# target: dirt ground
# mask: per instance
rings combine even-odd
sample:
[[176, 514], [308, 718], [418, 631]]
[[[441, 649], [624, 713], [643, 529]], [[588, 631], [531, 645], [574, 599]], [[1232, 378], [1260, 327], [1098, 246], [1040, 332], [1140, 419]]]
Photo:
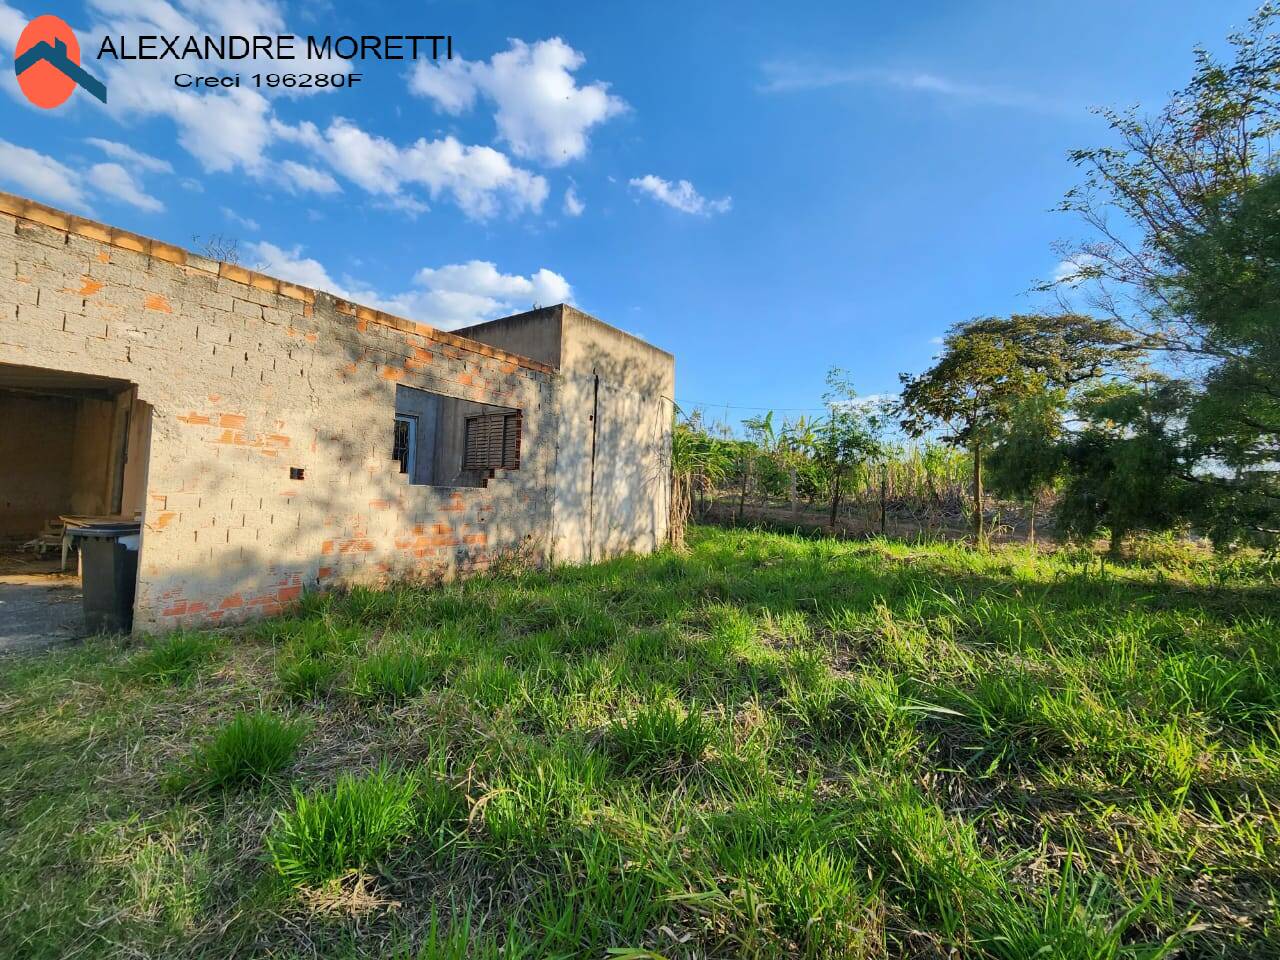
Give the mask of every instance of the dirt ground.
[[19, 554], [2, 554], [0, 558], [0, 655], [31, 651], [73, 640], [83, 634], [80, 580], [74, 569], [60, 574], [58, 558], [40, 558]]

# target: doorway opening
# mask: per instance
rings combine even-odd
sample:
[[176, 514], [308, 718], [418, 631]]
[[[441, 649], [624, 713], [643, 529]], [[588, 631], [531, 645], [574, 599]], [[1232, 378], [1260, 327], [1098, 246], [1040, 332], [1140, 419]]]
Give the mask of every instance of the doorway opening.
[[126, 529], [141, 522], [145, 501], [152, 407], [138, 399], [136, 384], [123, 380], [51, 369], [0, 363], [0, 540], [0, 652], [36, 648], [85, 635], [77, 531], [103, 525]]

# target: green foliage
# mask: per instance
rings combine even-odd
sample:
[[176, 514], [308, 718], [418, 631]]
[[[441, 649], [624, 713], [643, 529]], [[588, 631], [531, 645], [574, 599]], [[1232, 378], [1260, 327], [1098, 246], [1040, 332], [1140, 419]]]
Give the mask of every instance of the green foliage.
[[[1134, 364], [1140, 351], [1129, 334], [1116, 324], [1082, 315], [1068, 313], [1053, 315], [1020, 315], [979, 318], [954, 326], [945, 337], [943, 352], [932, 368], [917, 376], [902, 374], [902, 428], [915, 437], [942, 425], [947, 431], [942, 440], [971, 449], [974, 457], [972, 513], [975, 533], [981, 543], [984, 536], [983, 466], [986, 452], [999, 443], [1020, 408], [1061, 391], [1098, 379], [1108, 371]], [[1002, 478], [1018, 485], [1044, 477], [1018, 476], [1008, 468]], [[1052, 449], [1033, 433], [1020, 438], [1047, 454]], [[1041, 428], [1052, 411], [1041, 411]]]
[[1276, 469], [1280, 445], [1280, 176], [1273, 174], [1215, 206], [1212, 226], [1183, 238], [1175, 250], [1180, 270], [1169, 284], [1180, 313], [1193, 323], [1201, 338], [1197, 348], [1213, 358], [1190, 405], [1188, 428], [1202, 455], [1226, 467], [1200, 474], [1204, 508], [1197, 513], [1220, 543], [1242, 539], [1267, 545], [1280, 536], [1280, 470]]
[[1023, 399], [1014, 407], [1008, 420], [999, 431], [997, 442], [988, 457], [988, 479], [991, 488], [997, 495], [1020, 500], [1033, 500], [1053, 486], [1064, 464], [1061, 443], [1066, 396], [1063, 390], [1049, 390], [1031, 394]]
[[[1079, 269], [1061, 282], [1070, 288], [1085, 287], [1089, 301], [1142, 335], [1142, 342], [1179, 361], [1174, 368], [1187, 379], [1188, 407], [1184, 413], [1195, 457], [1192, 465], [1201, 492], [1184, 510], [1221, 544], [1244, 542], [1272, 545], [1280, 535], [1280, 333], [1280, 275], [1276, 268], [1280, 230], [1275, 160], [1280, 123], [1276, 62], [1280, 61], [1277, 6], [1266, 2], [1251, 19], [1248, 28], [1228, 38], [1232, 56], [1225, 63], [1201, 48], [1192, 80], [1149, 119], [1136, 112], [1101, 111], [1114, 133], [1112, 145], [1077, 151], [1072, 156], [1086, 172], [1085, 184], [1067, 195], [1062, 208], [1079, 214], [1097, 236], [1067, 253]], [[1124, 220], [1141, 240], [1120, 242]]]
[[711, 729], [701, 713], [694, 709], [683, 711], [671, 703], [663, 702], [641, 707], [629, 717], [614, 724], [609, 733], [612, 750], [626, 772], [687, 766], [701, 760], [711, 740]]
[[1063, 449], [1066, 477], [1057, 511], [1058, 528], [1066, 534], [1090, 539], [1105, 527], [1110, 533], [1113, 553], [1117, 552], [1125, 535], [1137, 530], [1156, 532], [1176, 527], [1187, 513], [1188, 485], [1182, 478], [1187, 470], [1176, 429], [1185, 403], [1185, 389], [1179, 382], [1154, 380], [1141, 387], [1112, 383], [1088, 392], [1076, 403], [1076, 413], [1084, 426]]
[[426, 654], [408, 649], [393, 648], [370, 654], [355, 665], [352, 679], [353, 689], [357, 696], [368, 699], [378, 699], [393, 702], [404, 701], [441, 677], [442, 671], [436, 661]]
[[857, 464], [880, 459], [886, 451], [883, 436], [887, 426], [887, 414], [879, 405], [860, 402], [846, 374], [837, 367], [827, 373], [827, 390], [823, 398], [829, 412], [825, 418], [814, 426], [814, 458], [838, 474]]
[[288, 719], [271, 712], [260, 710], [252, 713], [241, 713], [189, 756], [174, 778], [174, 785], [184, 788], [208, 791], [231, 788], [248, 783], [259, 783], [292, 763], [298, 747], [309, 731], [311, 725], [303, 719]]
[[416, 800], [419, 784], [415, 778], [383, 768], [359, 777], [343, 773], [332, 788], [305, 794], [295, 788], [293, 811], [281, 813], [277, 825], [267, 840], [267, 850], [278, 873], [291, 885], [319, 885], [355, 870], [368, 870], [419, 829], [420, 821]]
[[210, 635], [196, 632], [179, 631], [159, 640], [131, 660], [126, 668], [127, 675], [140, 680], [181, 685], [191, 682], [203, 665], [211, 659], [218, 645], [218, 641]]
[[944, 441], [967, 447], [984, 447], [992, 444], [1018, 404], [1051, 388], [1065, 389], [1103, 376], [1107, 371], [1134, 361], [1137, 350], [1130, 335], [1112, 323], [1076, 314], [981, 317], [952, 327], [944, 339], [942, 354], [931, 369], [918, 376], [902, 375], [902, 428], [919, 437], [939, 424], [947, 428]]

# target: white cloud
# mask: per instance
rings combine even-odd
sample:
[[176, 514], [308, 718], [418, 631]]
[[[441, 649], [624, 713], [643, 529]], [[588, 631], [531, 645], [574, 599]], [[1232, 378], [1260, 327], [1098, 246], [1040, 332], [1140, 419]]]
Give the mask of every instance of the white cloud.
[[0, 140], [0, 180], [17, 187], [20, 191], [41, 200], [61, 206], [87, 210], [88, 206], [80, 174], [52, 158], [31, 149]]
[[585, 203], [578, 197], [575, 186], [571, 185], [565, 191], [563, 202], [563, 212], [567, 215], [573, 217], [579, 217], [585, 210]]
[[287, 190], [292, 193], [309, 191], [323, 194], [340, 193], [341, 188], [335, 179], [326, 172], [292, 160], [285, 160], [279, 166], [278, 179]]
[[599, 82], [579, 86], [573, 75], [585, 62], [585, 57], [558, 37], [529, 44], [514, 38], [509, 50], [495, 54], [490, 61], [418, 61], [411, 74], [410, 91], [434, 100], [446, 113], [457, 114], [471, 107], [481, 93], [496, 104], [495, 120], [500, 138], [510, 145], [516, 156], [537, 159], [556, 167], [586, 154], [590, 129], [627, 109], [625, 102], [608, 92], [608, 84]]
[[287, 281], [327, 292], [346, 299], [359, 299], [359, 295], [353, 293], [342, 284], [332, 278], [320, 262], [312, 258], [303, 257], [300, 245], [286, 249], [268, 242], [263, 241], [249, 244], [251, 258], [261, 263], [261, 271]]
[[111, 158], [131, 165], [140, 170], [152, 173], [169, 174], [173, 173], [173, 167], [169, 162], [136, 150], [128, 145], [105, 139], [92, 137], [86, 138], [86, 142], [100, 149]]
[[1075, 287], [1092, 278], [1101, 264], [1101, 260], [1097, 256], [1087, 253], [1080, 253], [1059, 262], [1056, 266], [1052, 278], [1052, 283]]
[[419, 270], [414, 283], [424, 291], [413, 298], [417, 308], [444, 320], [432, 320], [428, 322], [452, 328], [531, 308], [535, 305], [544, 306], [569, 300], [572, 294], [570, 285], [563, 276], [544, 268], [528, 276], [501, 274], [492, 262], [475, 260], [466, 263]]
[[256, 232], [261, 228], [257, 221], [250, 217], [243, 216], [228, 206], [222, 206], [221, 211], [227, 219], [248, 230]]
[[[243, 88], [208, 92], [179, 89], [174, 84], [174, 75], [192, 70], [190, 64], [173, 61], [117, 61], [109, 57], [93, 61], [110, 90], [107, 112], [122, 120], [144, 117], [167, 117], [177, 126], [179, 144], [196, 158], [206, 172], [243, 171], [255, 177], [270, 181], [273, 166], [265, 155], [274, 138], [271, 127], [272, 101], [253, 89]], [[209, 5], [190, 0], [89, 0], [90, 15], [98, 19], [84, 36], [96, 38], [104, 36], [134, 38], [140, 35], [275, 35], [288, 32], [281, 7], [275, 0], [223, 0]], [[322, 60], [307, 57], [305, 45], [296, 45], [291, 69], [300, 72], [346, 73], [351, 64], [336, 57]], [[253, 73], [255, 68], [279, 69], [278, 62], [251, 58], [238, 61], [203, 61], [203, 73]], [[274, 100], [334, 89], [330, 88], [278, 88], [270, 93]]]
[[710, 200], [700, 195], [689, 180], [683, 180], [673, 183], [652, 174], [638, 178], [634, 178], [629, 181], [630, 186], [650, 195], [659, 202], [684, 213], [708, 216], [729, 211], [732, 205], [732, 198], [727, 196], [716, 200]]
[[29, 19], [16, 9], [4, 3], [0, 3], [0, 43], [6, 51], [12, 51], [16, 46], [17, 40]]
[[452, 329], [528, 309], [535, 304], [546, 305], [569, 300], [572, 296], [571, 286], [563, 276], [544, 268], [526, 276], [501, 273], [492, 262], [477, 260], [435, 268], [422, 268], [414, 277], [412, 289], [398, 294], [384, 295], [355, 280], [334, 278], [319, 260], [304, 255], [301, 247], [283, 248], [267, 242], [250, 244], [250, 254], [261, 263], [264, 272], [443, 329]]
[[[504, 205], [513, 211], [540, 210], [550, 190], [545, 179], [513, 165], [505, 155], [489, 147], [462, 144], [451, 136], [431, 141], [422, 138], [404, 148], [389, 140], [366, 132], [344, 117], [332, 121], [321, 140], [324, 155], [333, 168], [371, 193], [391, 198], [393, 204], [416, 212], [426, 208], [403, 189], [415, 186], [425, 188], [432, 201], [447, 194], [468, 216], [483, 220], [498, 213]], [[313, 127], [294, 131], [291, 135], [298, 141], [317, 141], [320, 133]]]
[[89, 196], [96, 194], [126, 203], [146, 212], [158, 212], [164, 209], [163, 203], [146, 192], [128, 170], [116, 163], [98, 163], [81, 172], [37, 151], [0, 140], [0, 181], [34, 198], [81, 213], [92, 213]]
[[476, 99], [478, 86], [473, 74], [475, 65], [459, 58], [434, 63], [417, 61], [410, 75], [410, 92], [435, 100], [438, 108], [449, 114], [457, 115], [472, 107]]
[[1044, 96], [1033, 92], [959, 81], [927, 71], [862, 67], [850, 68], [822, 66], [800, 61], [772, 61], [762, 65], [765, 80], [758, 88], [765, 93], [785, 93], [848, 86], [881, 87], [936, 96], [962, 103], [1017, 108], [1057, 114], [1080, 112], [1080, 107], [1065, 101]]
[[161, 212], [164, 208], [164, 204], [156, 198], [145, 192], [129, 172], [117, 163], [100, 163], [92, 166], [85, 175], [85, 180], [99, 192], [131, 205], [146, 212]]

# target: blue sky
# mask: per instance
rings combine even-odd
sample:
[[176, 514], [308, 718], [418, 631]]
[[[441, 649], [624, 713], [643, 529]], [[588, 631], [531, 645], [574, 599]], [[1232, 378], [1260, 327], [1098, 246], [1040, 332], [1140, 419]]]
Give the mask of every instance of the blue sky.
[[[274, 0], [110, 0], [42, 6], [0, 0], [0, 56], [8, 63], [19, 31], [36, 14], [54, 12], [77, 29], [86, 67], [109, 83], [107, 107], [80, 93], [52, 112], [26, 105], [7, 65], [0, 74], [0, 187], [188, 247], [194, 235], [236, 237], [247, 264], [446, 327], [565, 299], [677, 356], [677, 400], [737, 420], [755, 407], [796, 410], [819, 407], [827, 367], [848, 368], [861, 394], [895, 391], [899, 372], [923, 369], [947, 325], [973, 316], [1034, 308], [1030, 287], [1056, 270], [1053, 242], [1081, 235], [1078, 224], [1051, 209], [1078, 178], [1066, 152], [1107, 141], [1105, 125], [1087, 111], [1094, 104], [1158, 106], [1189, 78], [1193, 45], [1219, 50], [1255, 7], [1241, 2], [1014, 2], [889, 4], [557, 3], [291, 4]], [[172, 64], [102, 63], [93, 57], [104, 33], [452, 34], [453, 64], [363, 62], [358, 87], [305, 95], [178, 91]], [[236, 65], [241, 73], [346, 69], [295, 61]]]

